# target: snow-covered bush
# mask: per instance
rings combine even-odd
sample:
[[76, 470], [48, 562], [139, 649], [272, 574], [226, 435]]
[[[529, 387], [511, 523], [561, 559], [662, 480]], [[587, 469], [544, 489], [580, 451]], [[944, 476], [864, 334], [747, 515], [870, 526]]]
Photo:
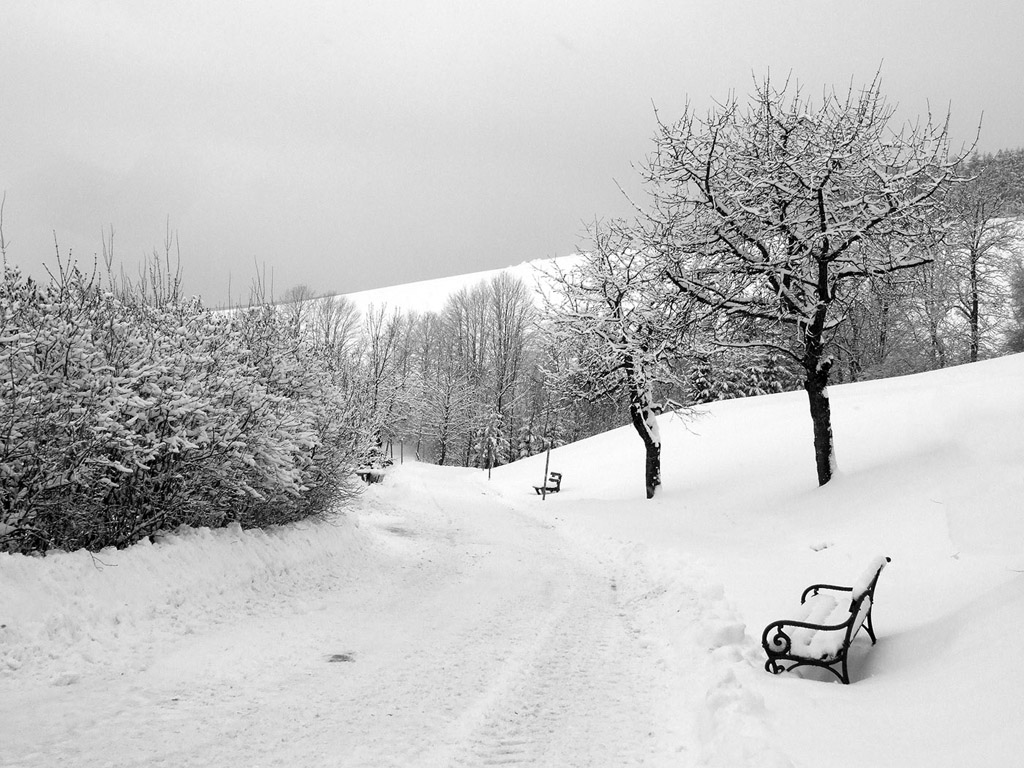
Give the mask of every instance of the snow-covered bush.
[[217, 526], [236, 521], [248, 526], [290, 521], [323, 511], [339, 494], [349, 493], [346, 468], [360, 451], [358, 419], [350, 393], [331, 372], [331, 363], [318, 357], [270, 308], [215, 314], [194, 301], [156, 306], [141, 297], [105, 291], [98, 281], [71, 267], [43, 287], [7, 266], [0, 281], [0, 550], [22, 551], [127, 545], [156, 531], [184, 524]]

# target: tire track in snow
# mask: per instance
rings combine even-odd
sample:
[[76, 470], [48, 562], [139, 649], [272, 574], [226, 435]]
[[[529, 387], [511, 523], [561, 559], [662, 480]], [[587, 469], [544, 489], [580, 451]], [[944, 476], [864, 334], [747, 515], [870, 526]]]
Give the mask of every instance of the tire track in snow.
[[[480, 505], [494, 508], [496, 514], [481, 521], [502, 547], [489, 555], [488, 567], [496, 567], [494, 557], [519, 561], [507, 573], [516, 582], [517, 610], [500, 609], [482, 649], [493, 654], [487, 675], [462, 688], [461, 711], [448, 710], [458, 716], [443, 725], [434, 749], [418, 754], [404, 753], [417, 765], [676, 765], [683, 738], [671, 721], [663, 662], [631, 625], [627, 607], [622, 605], [611, 581], [595, 561], [564, 540], [550, 524], [519, 514], [487, 497]], [[446, 496], [444, 489], [419, 488], [416, 496], [468, 523], [479, 513], [463, 508], [466, 494]], [[476, 653], [471, 646], [462, 650], [468, 659]]]
[[665, 738], [672, 727], [666, 720], [668, 693], [658, 660], [632, 628], [606, 577], [579, 562], [571, 575], [572, 587], [533, 656], [490, 695], [490, 706], [466, 740], [452, 756], [449, 764], [462, 766], [519, 765], [626, 766], [647, 764], [674, 765], [683, 749], [681, 737]]

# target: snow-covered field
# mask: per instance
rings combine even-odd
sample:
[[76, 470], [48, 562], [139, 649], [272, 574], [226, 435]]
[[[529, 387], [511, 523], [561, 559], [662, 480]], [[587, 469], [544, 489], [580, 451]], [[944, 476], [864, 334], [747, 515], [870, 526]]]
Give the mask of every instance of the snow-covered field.
[[[531, 489], [543, 475], [543, 455], [487, 473], [406, 463], [336, 519], [265, 532], [186, 531], [123, 551], [60, 553], [44, 558], [0, 555], [0, 764], [7, 766], [424, 766], [471, 765], [627, 766], [1019, 766], [1024, 752], [1024, 355], [929, 374], [831, 389], [840, 474], [826, 489], [816, 488], [806, 400], [802, 393], [714, 404], [690, 421], [663, 419], [664, 485], [654, 501], [644, 500], [641, 441], [627, 428], [555, 450], [550, 467], [564, 474], [563, 491], [542, 501]], [[847, 687], [815, 674], [768, 675], [759, 643], [763, 626], [792, 614], [804, 585], [853, 580], [875, 555], [891, 556], [876, 593], [877, 647], [858, 639]]]

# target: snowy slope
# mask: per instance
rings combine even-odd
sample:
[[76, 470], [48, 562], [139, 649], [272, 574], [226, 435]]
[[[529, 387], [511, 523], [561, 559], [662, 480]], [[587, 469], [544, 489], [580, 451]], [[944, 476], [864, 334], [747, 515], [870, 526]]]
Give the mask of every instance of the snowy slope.
[[489, 281], [501, 274], [505, 274], [521, 279], [530, 287], [534, 287], [536, 276], [536, 266], [542, 264], [547, 260], [534, 260], [501, 269], [452, 276], [355, 292], [346, 295], [362, 312], [371, 306], [379, 308], [383, 306], [407, 312], [438, 312], [443, 308], [449, 296], [464, 288], [470, 289], [483, 282]]
[[[663, 418], [664, 484], [656, 500], [644, 500], [642, 445], [628, 427], [552, 451], [551, 468], [564, 474], [561, 493], [542, 500], [531, 491], [544, 472], [543, 455], [486, 473], [413, 464], [399, 467], [335, 520], [267, 531], [192, 531], [119, 552], [55, 554], [45, 558], [0, 555], [0, 764], [9, 765], [473, 765], [500, 762], [513, 765], [906, 766], [1021, 765], [1024, 704], [1024, 433], [1024, 355], [927, 374], [831, 389], [840, 475], [824, 489], [815, 486], [809, 415], [802, 392], [712, 404], [691, 420]], [[879, 581], [875, 614], [878, 646], [858, 640], [848, 687], [814, 674], [768, 675], [758, 642], [765, 624], [790, 615], [807, 583], [851, 581], [879, 554], [893, 558]]]
[[[880, 765], [1019, 765], [1024, 749], [1024, 659], [1021, 655], [1024, 622], [1024, 355], [933, 373], [831, 388], [840, 475], [826, 489], [815, 488], [810, 427], [805, 395], [796, 393], [714, 404], [687, 425], [674, 418], [664, 423], [664, 485], [653, 502], [643, 501], [643, 452], [639, 439], [625, 428], [552, 452], [551, 468], [564, 473], [562, 493], [544, 502], [543, 514], [558, 518], [576, 536], [612, 553], [624, 547], [668, 582], [680, 571], [679, 562], [698, 569], [722, 594], [746, 629], [722, 674], [744, 690], [738, 705], [799, 765], [857, 766]], [[761, 628], [774, 619], [790, 618], [802, 588], [813, 582], [849, 583], [878, 553], [893, 558], [879, 581], [875, 617], [880, 644], [854, 661], [850, 688], [764, 674], [759, 646]], [[543, 475], [543, 464], [534, 459], [504, 468], [495, 479], [518, 504], [534, 504], [518, 490]], [[692, 622], [668, 603], [661, 619], [682, 634]], [[746, 765], [738, 755], [719, 764]], [[863, 743], [853, 733], [872, 734]]]

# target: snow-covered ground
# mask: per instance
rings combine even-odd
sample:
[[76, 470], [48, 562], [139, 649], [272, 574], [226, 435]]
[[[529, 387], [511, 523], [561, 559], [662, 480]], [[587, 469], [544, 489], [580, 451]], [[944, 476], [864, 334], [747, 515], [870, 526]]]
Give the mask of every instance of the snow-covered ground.
[[[57, 553], [42, 559], [0, 554], [0, 764], [7, 766], [436, 766], [459, 765], [821, 767], [1021, 765], [1024, 745], [1024, 355], [929, 374], [831, 389], [840, 474], [827, 488], [816, 488], [806, 399], [799, 393], [714, 404], [690, 420], [664, 418], [664, 485], [654, 501], [644, 500], [642, 445], [630, 429], [619, 430], [553, 451], [550, 468], [564, 473], [561, 493], [542, 500], [531, 491], [544, 473], [543, 455], [487, 473], [406, 463], [333, 520], [261, 532], [233, 530], [184, 532], [122, 551]], [[804, 585], [853, 580], [877, 554], [893, 558], [879, 581], [874, 615], [879, 644], [857, 640], [848, 687], [815, 673], [768, 675], [759, 642], [765, 624], [792, 615]]]

